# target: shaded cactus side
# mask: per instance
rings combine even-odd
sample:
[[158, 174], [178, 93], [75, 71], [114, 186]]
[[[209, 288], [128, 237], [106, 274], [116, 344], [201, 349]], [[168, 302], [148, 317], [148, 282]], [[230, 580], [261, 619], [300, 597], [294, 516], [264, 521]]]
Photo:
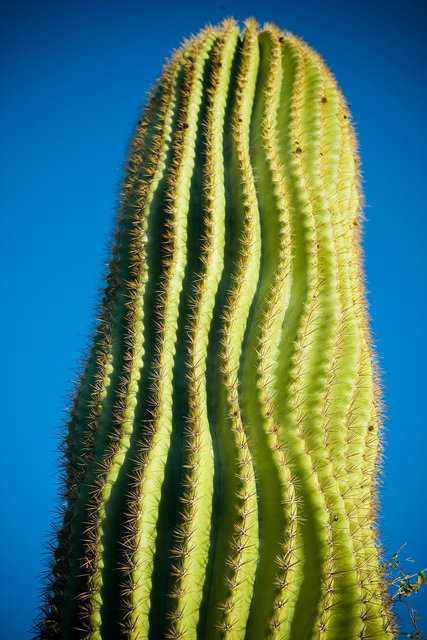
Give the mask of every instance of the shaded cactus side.
[[66, 446], [65, 507], [44, 608], [38, 627], [38, 638], [216, 639], [247, 640], [393, 638], [393, 624], [380, 567], [376, 522], [381, 406], [366, 309], [360, 250], [361, 197], [356, 145], [347, 107], [334, 79], [319, 56], [299, 39], [268, 24], [262, 31], [249, 19], [242, 39], [233, 20], [187, 41], [166, 67], [152, 95], [131, 147], [115, 243], [99, 323], [71, 413]]

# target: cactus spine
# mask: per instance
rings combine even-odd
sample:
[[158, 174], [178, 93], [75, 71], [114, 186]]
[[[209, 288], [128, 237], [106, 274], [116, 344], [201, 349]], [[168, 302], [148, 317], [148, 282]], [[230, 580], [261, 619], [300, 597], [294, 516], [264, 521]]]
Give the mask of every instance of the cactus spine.
[[381, 406], [367, 317], [360, 254], [360, 190], [356, 146], [347, 107], [332, 75], [317, 54], [298, 38], [267, 24], [261, 32], [253, 20], [247, 21], [243, 39], [232, 19], [186, 42], [166, 67], [146, 108], [131, 147], [112, 259], [94, 341], [72, 409], [66, 445], [65, 502], [43, 617], [38, 625], [38, 638], [116, 639], [337, 640], [393, 638], [392, 619], [379, 566], [380, 553], [375, 528], [377, 474], [381, 448], [380, 428]]

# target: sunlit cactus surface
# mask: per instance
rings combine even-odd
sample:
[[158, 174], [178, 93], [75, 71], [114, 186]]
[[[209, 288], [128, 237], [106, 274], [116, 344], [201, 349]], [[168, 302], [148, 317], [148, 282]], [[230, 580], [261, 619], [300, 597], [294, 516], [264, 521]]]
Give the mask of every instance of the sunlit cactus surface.
[[381, 401], [367, 314], [360, 251], [361, 198], [358, 157], [349, 112], [336, 82], [320, 57], [298, 38], [269, 24], [262, 29], [252, 20], [247, 21], [243, 36], [232, 19], [215, 28], [207, 28], [176, 52], [152, 92], [131, 145], [112, 256], [93, 344], [71, 410], [64, 452], [63, 512], [54, 546], [54, 556], [37, 638], [129, 640], [364, 640], [393, 638], [393, 625], [381, 570], [376, 528], [377, 491], [381, 441]]

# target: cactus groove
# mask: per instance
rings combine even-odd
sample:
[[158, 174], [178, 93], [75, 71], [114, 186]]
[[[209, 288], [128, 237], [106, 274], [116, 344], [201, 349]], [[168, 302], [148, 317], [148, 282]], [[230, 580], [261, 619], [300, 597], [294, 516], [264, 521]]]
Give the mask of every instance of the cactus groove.
[[37, 638], [72, 640], [159, 640], [361, 640], [394, 638], [394, 623], [380, 566], [381, 553], [376, 526], [378, 476], [382, 451], [380, 387], [367, 316], [361, 253], [361, 192], [357, 149], [348, 108], [332, 74], [318, 55], [300, 39], [269, 24], [260, 29], [253, 19], [247, 21], [242, 37], [233, 19], [190, 38], [166, 65], [148, 103], [131, 146], [110, 267], [93, 344], [71, 410], [64, 452], [64, 510], [58, 528], [46, 597], [37, 626]]

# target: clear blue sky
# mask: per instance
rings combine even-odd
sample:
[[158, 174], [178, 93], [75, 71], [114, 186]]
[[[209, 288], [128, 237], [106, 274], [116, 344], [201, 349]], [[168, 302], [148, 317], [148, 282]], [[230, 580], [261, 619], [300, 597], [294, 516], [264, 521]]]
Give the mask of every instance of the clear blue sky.
[[[231, 14], [240, 21], [251, 15], [299, 34], [325, 57], [349, 100], [360, 140], [366, 200], [365, 251], [372, 324], [384, 376], [388, 420], [381, 529], [388, 556], [406, 542], [405, 553], [414, 559], [413, 570], [427, 567], [426, 464], [427, 441], [426, 400], [426, 219], [426, 47], [423, 43], [425, 18], [421, 2], [344, 2], [221, 0], [201, 6], [195, 2], [56, 0], [31, 2], [2, 2], [0, 43], [3, 75], [1, 117], [1, 268], [3, 292], [1, 393], [2, 397], [1, 567], [0, 636], [11, 640], [27, 638], [37, 603], [42, 556], [57, 498], [58, 433], [69, 398], [71, 382], [93, 326], [95, 306], [115, 214], [116, 201], [128, 144], [149, 87], [157, 78], [165, 57], [188, 35]], [[416, 602], [427, 635], [427, 586]]]

